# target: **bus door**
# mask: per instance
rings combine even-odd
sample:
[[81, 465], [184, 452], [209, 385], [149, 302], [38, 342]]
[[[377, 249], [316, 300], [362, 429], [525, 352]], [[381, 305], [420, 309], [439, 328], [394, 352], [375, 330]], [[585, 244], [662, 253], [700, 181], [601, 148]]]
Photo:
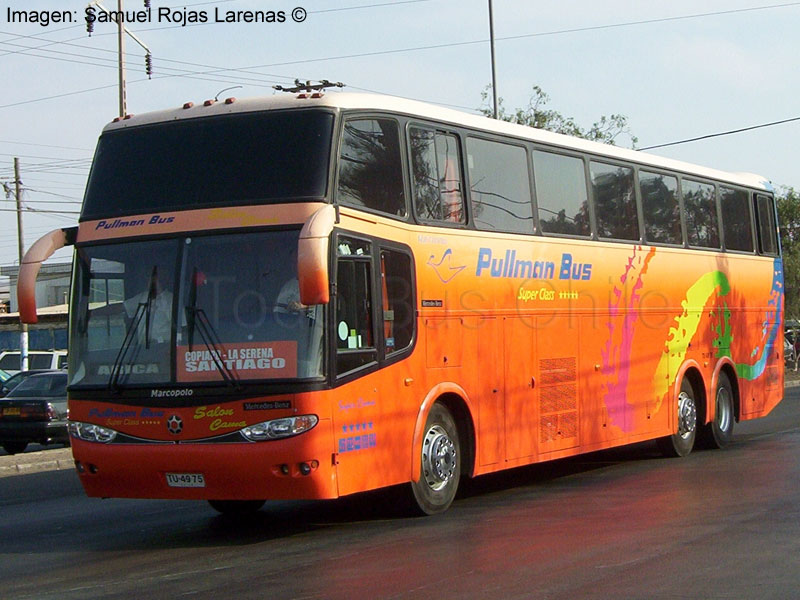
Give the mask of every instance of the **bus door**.
[[535, 379], [534, 362], [536, 338], [532, 319], [523, 317], [508, 317], [503, 320], [504, 375], [505, 385], [504, 401], [506, 460], [510, 461], [535, 455], [537, 447], [538, 427], [538, 414], [535, 398]]

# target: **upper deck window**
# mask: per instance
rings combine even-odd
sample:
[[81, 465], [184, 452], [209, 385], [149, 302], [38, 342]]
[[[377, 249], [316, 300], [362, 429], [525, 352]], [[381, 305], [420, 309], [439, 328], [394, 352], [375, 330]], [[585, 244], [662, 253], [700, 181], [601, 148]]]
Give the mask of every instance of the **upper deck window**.
[[466, 142], [473, 216], [477, 228], [486, 230], [528, 233], [533, 233], [533, 220], [527, 154], [524, 147], [469, 137]]
[[536, 150], [534, 154], [534, 172], [539, 221], [542, 231], [546, 233], [591, 236], [588, 195], [583, 160], [579, 158]]
[[777, 232], [774, 203], [772, 197], [758, 194], [756, 198], [756, 208], [758, 228], [759, 249], [762, 254], [774, 256], [778, 254]]
[[686, 218], [687, 234], [689, 245], [693, 246], [711, 248], [720, 248], [720, 242], [716, 203], [715, 200], [714, 185], [687, 180], [683, 180], [682, 189]]
[[646, 236], [647, 241], [652, 242], [680, 245], [682, 240], [680, 208], [678, 198], [678, 181], [676, 177], [640, 170], [639, 177]]
[[625, 240], [640, 240], [633, 172], [633, 168], [591, 161], [590, 166], [598, 233], [600, 237]]
[[750, 252], [754, 251], [751, 216], [747, 191], [720, 187], [720, 201], [725, 245], [726, 249]]
[[101, 135], [87, 188], [82, 215], [83, 220], [130, 214], [220, 206], [264, 204], [325, 197], [334, 114], [319, 110], [302, 111], [256, 112], [164, 122], [110, 131]]
[[459, 143], [457, 136], [447, 133], [414, 127], [410, 129], [410, 138], [416, 215], [423, 220], [450, 223], [465, 223], [465, 217]]
[[358, 119], [345, 122], [339, 161], [339, 174], [337, 200], [342, 204], [369, 209], [395, 216], [406, 216], [406, 207], [403, 180], [398, 123], [389, 119]]

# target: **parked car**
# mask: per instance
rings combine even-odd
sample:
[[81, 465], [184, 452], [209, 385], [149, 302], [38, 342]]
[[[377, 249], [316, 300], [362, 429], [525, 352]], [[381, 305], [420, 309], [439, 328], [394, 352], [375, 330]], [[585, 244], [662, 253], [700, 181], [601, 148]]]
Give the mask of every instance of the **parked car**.
[[0, 445], [10, 454], [23, 452], [29, 443], [49, 444], [56, 443], [69, 444], [67, 425], [67, 373], [62, 370], [32, 374], [22, 381], [5, 397], [0, 399]]
[[11, 374], [2, 369], [0, 369], [0, 383], [3, 383], [8, 380], [11, 376]]
[[24, 380], [33, 374], [44, 373], [51, 371], [51, 369], [33, 369], [35, 370], [20, 371], [12, 375], [0, 384], [0, 398], [5, 397], [12, 390]]
[[[67, 350], [52, 350], [46, 351], [32, 350], [28, 352], [28, 369], [62, 369], [67, 367]], [[13, 350], [0, 352], [0, 368], [13, 375], [21, 370], [21, 354], [19, 350]]]

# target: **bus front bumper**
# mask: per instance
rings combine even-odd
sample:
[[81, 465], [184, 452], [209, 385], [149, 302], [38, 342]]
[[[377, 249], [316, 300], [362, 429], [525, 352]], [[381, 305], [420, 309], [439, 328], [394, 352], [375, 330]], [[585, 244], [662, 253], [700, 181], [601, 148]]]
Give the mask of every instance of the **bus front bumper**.
[[72, 438], [72, 448], [78, 474], [88, 496], [112, 498], [207, 499], [221, 500], [324, 499], [338, 497], [332, 439], [329, 428], [318, 426], [312, 430], [288, 439], [251, 443], [103, 444]]

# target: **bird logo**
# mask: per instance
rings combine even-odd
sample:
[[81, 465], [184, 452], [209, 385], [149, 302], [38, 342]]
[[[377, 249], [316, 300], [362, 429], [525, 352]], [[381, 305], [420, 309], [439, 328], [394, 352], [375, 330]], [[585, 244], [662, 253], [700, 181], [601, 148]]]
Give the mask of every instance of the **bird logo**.
[[444, 253], [438, 262], [434, 262], [435, 256], [431, 254], [426, 264], [433, 268], [437, 275], [444, 284], [448, 283], [466, 267], [466, 265], [458, 266], [453, 266], [453, 256], [452, 249], [448, 248]]

